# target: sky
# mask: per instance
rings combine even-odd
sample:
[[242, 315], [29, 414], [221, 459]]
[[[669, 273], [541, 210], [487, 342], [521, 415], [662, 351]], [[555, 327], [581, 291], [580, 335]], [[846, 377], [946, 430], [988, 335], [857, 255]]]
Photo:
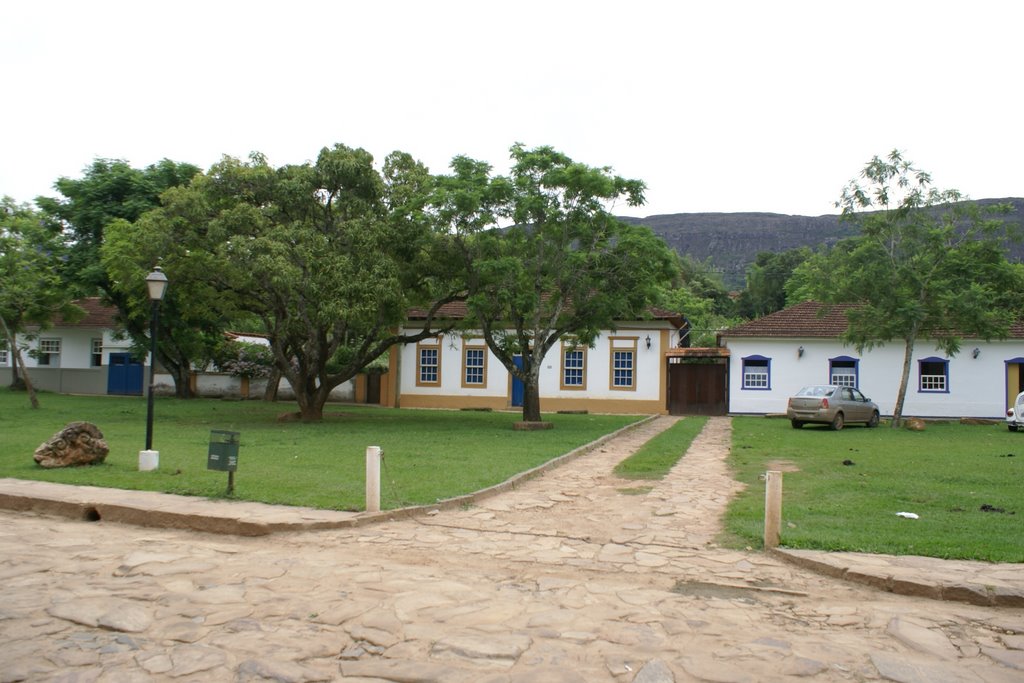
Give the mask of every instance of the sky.
[[242, 158], [258, 150], [275, 166], [313, 161], [321, 148], [340, 143], [369, 150], [378, 164], [393, 150], [407, 151], [437, 173], [446, 172], [452, 156], [467, 155], [506, 173], [510, 145], [551, 146], [581, 162], [645, 181], [647, 203], [642, 207], [614, 206], [617, 215], [755, 211], [809, 215], [836, 213], [834, 201], [871, 158], [897, 149], [932, 176], [939, 189], [957, 189], [973, 198], [1024, 197], [1022, 100], [1024, 3], [1006, 0], [758, 1], [453, 0], [356, 2], [189, 0], [9, 0], [0, 4], [0, 69], [5, 95], [0, 114], [0, 193], [21, 202], [56, 194], [52, 184], [60, 177], [79, 178], [94, 158], [122, 159], [139, 169], [164, 158], [208, 168], [225, 155]]

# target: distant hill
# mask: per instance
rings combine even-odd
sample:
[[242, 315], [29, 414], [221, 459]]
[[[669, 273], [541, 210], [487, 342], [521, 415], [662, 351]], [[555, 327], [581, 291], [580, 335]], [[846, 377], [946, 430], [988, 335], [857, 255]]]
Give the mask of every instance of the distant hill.
[[[764, 213], [680, 213], [639, 218], [623, 217], [622, 221], [648, 226], [677, 252], [701, 262], [708, 260], [721, 276], [726, 286], [737, 290], [745, 287], [746, 270], [760, 252], [782, 252], [802, 246], [815, 247], [831, 244], [858, 233], [856, 226], [839, 220], [839, 215], [805, 216]], [[1012, 203], [1016, 210], [1005, 219], [1018, 224], [1024, 233], [1024, 199], [1020, 198], [975, 200], [980, 204]], [[1016, 261], [1024, 261], [1024, 243], [1009, 244], [1010, 259]]]

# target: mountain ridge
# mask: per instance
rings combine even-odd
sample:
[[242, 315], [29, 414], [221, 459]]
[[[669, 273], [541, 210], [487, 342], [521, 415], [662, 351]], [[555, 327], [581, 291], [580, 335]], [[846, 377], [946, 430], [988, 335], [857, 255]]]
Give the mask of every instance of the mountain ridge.
[[[702, 212], [694, 213], [660, 214], [644, 217], [619, 217], [623, 222], [647, 226], [680, 255], [687, 255], [699, 262], [708, 263], [729, 289], [742, 289], [745, 285], [746, 270], [760, 252], [781, 252], [805, 246], [812, 248], [832, 245], [842, 239], [857, 235], [860, 231], [855, 223], [842, 220], [839, 214], [808, 216], [758, 212]], [[983, 206], [1005, 203], [1014, 205], [1014, 211], [1002, 217], [1007, 223], [1014, 224], [1024, 233], [1024, 198], [970, 200]], [[1024, 244], [1012, 241], [1008, 246], [1008, 257], [1013, 261], [1024, 262]]]

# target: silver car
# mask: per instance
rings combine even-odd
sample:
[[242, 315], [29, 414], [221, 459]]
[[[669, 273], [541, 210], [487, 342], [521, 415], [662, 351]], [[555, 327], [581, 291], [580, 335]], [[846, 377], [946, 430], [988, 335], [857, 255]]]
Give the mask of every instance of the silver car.
[[878, 406], [867, 398], [857, 389], [852, 387], [831, 385], [813, 385], [804, 387], [794, 396], [789, 399], [787, 413], [793, 428], [798, 429], [808, 423], [828, 424], [832, 430], [841, 430], [846, 423], [857, 422], [865, 423], [867, 427], [877, 427], [879, 422], [879, 413]]
[[1024, 431], [1024, 392], [1020, 392], [1017, 396], [1012, 407], [1006, 411], [1006, 421], [1009, 431], [1014, 432], [1019, 430]]

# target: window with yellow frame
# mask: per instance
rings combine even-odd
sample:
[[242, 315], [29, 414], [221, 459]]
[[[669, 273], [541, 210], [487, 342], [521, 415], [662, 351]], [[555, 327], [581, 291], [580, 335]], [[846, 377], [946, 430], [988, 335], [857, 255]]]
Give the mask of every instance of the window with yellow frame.
[[636, 371], [638, 337], [609, 337], [610, 349], [610, 376], [609, 380], [611, 389], [631, 391], [635, 390], [637, 382]]
[[441, 338], [435, 338], [421, 341], [417, 345], [416, 386], [439, 386], [441, 382]]
[[581, 345], [574, 339], [567, 339], [562, 341], [561, 348], [561, 390], [586, 390], [586, 382], [587, 347]]
[[463, 388], [486, 388], [487, 374], [487, 346], [482, 340], [465, 340], [463, 347], [463, 361], [462, 384]]

